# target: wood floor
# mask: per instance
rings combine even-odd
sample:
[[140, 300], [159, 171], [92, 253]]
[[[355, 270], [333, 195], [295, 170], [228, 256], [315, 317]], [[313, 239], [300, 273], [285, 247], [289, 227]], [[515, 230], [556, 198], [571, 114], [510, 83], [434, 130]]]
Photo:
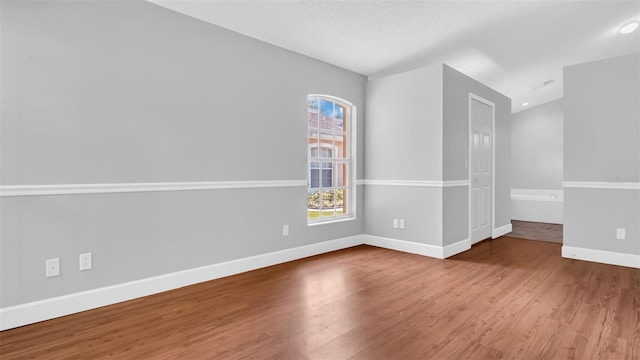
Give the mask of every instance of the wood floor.
[[509, 236], [523, 239], [547, 241], [559, 243], [563, 243], [563, 224], [554, 224], [534, 222], [512, 220], [512, 231]]
[[361, 246], [229, 277], [0, 333], [0, 358], [5, 359], [101, 359], [500, 359], [640, 359], [640, 270], [560, 258], [560, 244], [503, 237], [478, 243], [471, 250], [446, 260], [440, 260], [367, 246]]

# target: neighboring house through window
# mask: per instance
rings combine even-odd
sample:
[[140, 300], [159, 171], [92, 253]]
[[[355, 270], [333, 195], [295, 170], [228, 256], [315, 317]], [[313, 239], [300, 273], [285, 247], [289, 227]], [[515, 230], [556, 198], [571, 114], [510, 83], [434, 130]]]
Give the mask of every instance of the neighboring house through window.
[[328, 221], [336, 219], [352, 217], [354, 213], [351, 205], [355, 198], [353, 191], [354, 180], [351, 147], [351, 138], [352, 134], [351, 121], [355, 108], [347, 102], [333, 97], [316, 95], [309, 95], [307, 99], [308, 117], [308, 207], [307, 211], [309, 223], [314, 223]]

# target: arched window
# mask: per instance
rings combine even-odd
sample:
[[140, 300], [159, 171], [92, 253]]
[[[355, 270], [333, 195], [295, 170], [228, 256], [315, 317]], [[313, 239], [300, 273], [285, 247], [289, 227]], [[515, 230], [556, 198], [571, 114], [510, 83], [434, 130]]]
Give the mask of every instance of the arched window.
[[351, 204], [355, 203], [354, 190], [354, 177], [351, 148], [352, 124], [352, 117], [355, 112], [355, 107], [346, 101], [334, 97], [318, 95], [309, 95], [307, 99], [308, 117], [308, 207], [307, 211], [309, 223], [322, 222], [342, 218], [352, 217], [354, 213]]

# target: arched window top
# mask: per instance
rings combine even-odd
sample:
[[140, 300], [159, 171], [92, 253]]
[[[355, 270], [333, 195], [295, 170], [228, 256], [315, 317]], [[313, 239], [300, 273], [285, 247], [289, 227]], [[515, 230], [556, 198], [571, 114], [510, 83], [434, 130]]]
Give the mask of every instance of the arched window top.
[[307, 97], [308, 99], [313, 98], [319, 99], [323, 99], [335, 102], [340, 103], [345, 106], [350, 107], [354, 106], [354, 104], [344, 99], [335, 96], [318, 94], [309, 94]]

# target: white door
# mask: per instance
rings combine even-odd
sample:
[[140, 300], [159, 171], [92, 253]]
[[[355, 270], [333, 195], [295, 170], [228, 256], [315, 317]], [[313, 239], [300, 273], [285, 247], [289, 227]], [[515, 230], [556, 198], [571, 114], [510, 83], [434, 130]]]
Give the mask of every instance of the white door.
[[472, 98], [470, 100], [470, 160], [470, 212], [471, 242], [472, 244], [485, 239], [491, 237], [492, 191], [492, 152], [493, 132], [492, 134], [494, 110], [492, 104], [488, 104]]

